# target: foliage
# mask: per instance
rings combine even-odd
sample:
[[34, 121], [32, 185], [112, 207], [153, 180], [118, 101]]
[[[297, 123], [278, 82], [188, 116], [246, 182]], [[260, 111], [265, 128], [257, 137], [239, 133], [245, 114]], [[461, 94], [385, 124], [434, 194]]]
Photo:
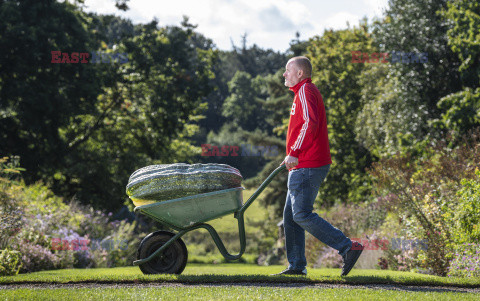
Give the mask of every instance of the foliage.
[[23, 212], [23, 207], [15, 203], [12, 196], [20, 190], [21, 188], [18, 182], [18, 176], [23, 169], [18, 166], [19, 157], [8, 158], [10, 157], [2, 157], [0, 160], [0, 250], [4, 249], [8, 246], [11, 236], [18, 232], [21, 227], [22, 223], [21, 217]]
[[12, 250], [8, 249], [2, 249], [4, 250], [0, 250], [0, 276], [8, 276], [17, 275], [19, 271], [22, 266], [21, 265], [22, 261], [21, 260], [21, 255], [19, 251]]
[[[258, 187], [283, 161], [285, 157], [285, 139], [289, 120], [284, 118], [289, 115], [292, 99], [291, 92], [284, 86], [283, 69], [264, 78], [262, 90], [264, 89], [267, 96], [265, 102], [265, 108], [270, 113], [266, 117], [266, 121], [272, 128], [272, 133], [256, 132], [246, 134], [248, 141], [255, 145], [261, 145], [266, 144], [279, 150], [277, 155], [272, 157], [270, 161], [263, 166], [263, 169], [258, 172], [256, 176], [249, 179], [244, 183], [247, 188]], [[283, 172], [275, 177], [263, 194], [259, 198], [261, 204], [273, 210], [274, 214], [271, 218], [275, 220], [281, 217], [283, 212], [283, 206], [287, 193], [287, 173]]]
[[254, 239], [255, 249], [255, 253], [258, 254], [257, 264], [262, 265], [274, 265], [286, 263], [286, 253], [284, 245], [284, 233], [282, 233], [283, 229], [283, 222], [281, 227], [277, 226], [279, 225], [275, 210], [271, 210], [274, 208], [267, 207], [265, 216], [263, 221], [259, 222], [260, 226], [260, 230]]
[[[207, 149], [212, 150], [210, 149], [217, 146], [220, 151], [223, 146], [238, 147], [237, 151], [232, 151], [232, 149], [228, 149], [228, 155], [224, 156], [219, 155], [205, 156], [201, 157], [202, 161], [208, 163], [218, 163], [227, 164], [239, 169], [244, 179], [253, 178], [271, 157], [271, 154], [278, 154], [278, 149], [276, 145], [272, 145], [268, 139], [259, 139], [255, 141], [249, 139], [250, 136], [257, 135], [264, 137], [266, 136], [258, 129], [253, 132], [248, 132], [237, 126], [233, 122], [223, 124], [218, 133], [210, 132], [207, 137]], [[264, 147], [263, 151], [259, 151], [258, 147]]]
[[475, 242], [480, 241], [480, 172], [477, 167], [476, 173], [477, 177], [476, 179], [463, 179], [461, 182], [461, 188], [457, 193], [458, 204], [456, 205], [454, 213], [447, 215], [453, 220], [454, 224], [452, 235], [454, 240], [457, 244]]
[[463, 73], [461, 77], [465, 86], [470, 87], [478, 87], [480, 80], [479, 76], [480, 72], [480, 46], [479, 42], [480, 24], [480, 5], [477, 1], [459, 0], [456, 0], [447, 2], [447, 8], [441, 11], [441, 15], [452, 25], [447, 32], [448, 38], [448, 42], [453, 52], [457, 54], [461, 62], [458, 70]]
[[91, 31], [94, 36], [94, 41], [98, 42], [97, 48], [100, 48], [102, 43], [105, 43], [108, 49], [112, 49], [112, 48], [120, 43], [123, 39], [128, 38], [132, 38], [135, 34], [135, 28], [131, 21], [127, 19], [123, 19], [114, 15], [98, 15], [95, 13], [88, 13], [89, 21], [87, 25]]
[[441, 116], [441, 122], [444, 126], [447, 129], [451, 132], [453, 137], [457, 138], [463, 135], [473, 128], [480, 126], [480, 87], [474, 90], [467, 88], [459, 92], [453, 93], [442, 98], [438, 103], [439, 108], [445, 111]]
[[49, 270], [61, 267], [60, 264], [60, 258], [54, 255], [49, 248], [36, 244], [32, 244], [27, 241], [19, 240], [14, 246], [15, 249], [21, 253], [21, 260], [22, 266], [20, 272], [25, 273], [44, 270]]
[[480, 126], [480, 80], [479, 76], [480, 70], [480, 47], [478, 41], [480, 25], [480, 4], [476, 2], [457, 0], [448, 2], [448, 9], [441, 10], [441, 14], [451, 26], [447, 33], [449, 45], [454, 53], [457, 54], [461, 64], [458, 69], [459, 72], [463, 90], [447, 95], [438, 101], [438, 106], [443, 112], [440, 120], [433, 122], [432, 124], [445, 128], [452, 132], [455, 137], [459, 137], [467, 133], [469, 129]]
[[370, 166], [372, 159], [369, 151], [356, 140], [355, 121], [362, 108], [360, 79], [362, 71], [366, 68], [364, 64], [355, 64], [351, 62], [352, 51], [375, 52], [377, 48], [375, 46], [367, 25], [365, 21], [358, 27], [337, 31], [329, 30], [324, 32], [323, 36], [313, 38], [309, 44], [307, 55], [311, 60], [313, 67], [312, 79], [322, 94], [327, 114], [329, 133], [329, 141], [333, 164], [326, 181], [320, 191], [320, 201], [326, 205], [332, 205], [336, 202], [357, 202], [364, 201], [369, 195], [370, 182], [365, 172], [365, 168]]
[[[382, 269], [387, 269], [399, 271], [421, 271], [417, 269], [421, 264], [421, 259], [419, 259], [419, 251], [417, 247], [402, 248], [393, 248], [390, 244], [379, 259], [378, 266]], [[403, 242], [403, 237], [399, 239]], [[431, 274], [428, 270], [427, 273]]]
[[341, 268], [343, 264], [343, 260], [341, 256], [339, 255], [337, 250], [333, 249], [334, 248], [326, 247], [328, 248], [324, 248], [318, 257], [317, 261], [314, 263], [313, 267], [332, 268]]
[[205, 112], [205, 118], [199, 121], [199, 124], [204, 133], [200, 134], [197, 141], [203, 143], [207, 134], [211, 131], [218, 132], [223, 124], [227, 121], [222, 115], [222, 107], [225, 101], [230, 94], [228, 84], [237, 72], [244, 72], [248, 74], [253, 78], [262, 77], [267, 77], [275, 72], [285, 64], [287, 58], [286, 54], [274, 51], [270, 49], [263, 49], [255, 45], [247, 47], [247, 35], [242, 38], [242, 43], [240, 47], [233, 45], [233, 51], [219, 51], [218, 56], [218, 60], [213, 66], [213, 71], [216, 76], [210, 83], [216, 89], [207, 96], [208, 104], [208, 108]]
[[[227, 163], [240, 169], [246, 178], [245, 187], [257, 187], [284, 159], [284, 142], [292, 96], [283, 83], [282, 70], [289, 55], [307, 55], [314, 66], [313, 79], [324, 97], [329, 125], [330, 144], [334, 163], [317, 199], [327, 210], [324, 216], [349, 235], [369, 235], [373, 229], [392, 226], [382, 206], [388, 205], [405, 231], [404, 236], [428, 240], [430, 247], [416, 261], [404, 252], [389, 253], [387, 265], [408, 269], [419, 266], [444, 276], [452, 258], [452, 266], [461, 264], [453, 248], [478, 240], [476, 186], [472, 166], [478, 165], [478, 147], [472, 142], [462, 142], [461, 137], [480, 124], [480, 50], [478, 42], [480, 4], [474, 1], [390, 0], [384, 18], [369, 26], [364, 19], [358, 27], [328, 31], [307, 41], [301, 41], [299, 32], [286, 53], [247, 45], [247, 36], [231, 51], [218, 51], [211, 40], [198, 33], [186, 16], [180, 26], [159, 27], [157, 21], [134, 25], [130, 20], [84, 12], [84, 1], [4, 1], [0, 7], [0, 48], [6, 49], [0, 63], [0, 153], [12, 159], [0, 158], [0, 250], [12, 247], [11, 238], [17, 238], [16, 249], [31, 253], [24, 270], [48, 267], [116, 266], [130, 263], [139, 239], [135, 223], [116, 221], [98, 209], [117, 210], [125, 203], [124, 182], [133, 170], [149, 164], [198, 161]], [[275, 223], [281, 215], [286, 193], [286, 172], [275, 178], [259, 200], [271, 213], [260, 228], [262, 233], [255, 236], [258, 252], [271, 255], [276, 232]], [[199, 144], [249, 145], [278, 147], [276, 156], [201, 157]], [[429, 60], [423, 63], [355, 64], [351, 62], [351, 51], [372, 52], [426, 52]], [[52, 49], [68, 53], [100, 51], [110, 54], [128, 53], [128, 61], [108, 64], [51, 64]], [[129, 240], [125, 249], [65, 250], [52, 252], [51, 239], [58, 236], [102, 242]], [[309, 262], [316, 261], [324, 246], [314, 240], [306, 240], [310, 247]], [[371, 199], [372, 177], [376, 177], [377, 201]], [[127, 1], [121, 0], [115, 2], [119, 9], [128, 10]], [[18, 177], [20, 157], [26, 184]], [[368, 174], [364, 171], [378, 158], [383, 158]], [[441, 133], [451, 132], [452, 138], [443, 139]], [[331, 250], [322, 255], [334, 260]], [[67, 203], [55, 194], [74, 201]], [[476, 140], [474, 133], [467, 138]], [[362, 206], [351, 205], [366, 201]]]
[[242, 43], [240, 47], [233, 44], [233, 51], [224, 53], [225, 57], [225, 61], [224, 62], [226, 71], [231, 73], [230, 79], [237, 71], [243, 71], [250, 74], [254, 78], [259, 75], [264, 76], [275, 72], [286, 63], [286, 55], [271, 49], [262, 49], [255, 44], [250, 47], [247, 47], [247, 35], [245, 34], [242, 38]]
[[[56, 196], [46, 187], [40, 183], [27, 186], [23, 182], [8, 180], [4, 177], [4, 173], [14, 171], [18, 172], [21, 168], [16, 167], [3, 158], [0, 173], [4, 180], [0, 183], [2, 187], [1, 204], [2, 222], [0, 235], [1, 249], [6, 259], [4, 266], [10, 274], [15, 267], [17, 272], [19, 268], [21, 273], [52, 269], [73, 267], [80, 268], [101, 266], [106, 267], [127, 265], [134, 260], [136, 248], [140, 240], [140, 235], [134, 235], [136, 224], [125, 221], [111, 221], [111, 213], [107, 215], [90, 207], [81, 205], [74, 201], [66, 205], [61, 197]], [[18, 264], [14, 259], [18, 250]], [[95, 245], [96, 240], [99, 244]]]
[[437, 103], [442, 97], [461, 90], [460, 77], [458, 67], [460, 63], [448, 45], [447, 31], [451, 26], [437, 13], [447, 7], [447, 0], [438, 1], [422, 0], [390, 0], [384, 19], [374, 24], [372, 35], [379, 47], [379, 51], [386, 52], [391, 56], [393, 52], [416, 53], [427, 53], [427, 62], [391, 63], [380, 66], [381, 64], [367, 68], [362, 76], [362, 100], [365, 105], [357, 120], [356, 128], [359, 134], [357, 139], [378, 157], [392, 156], [397, 152], [405, 152], [409, 151], [428, 137], [440, 138], [439, 131], [432, 122], [439, 118], [442, 110], [437, 107]]
[[248, 131], [252, 131], [257, 128], [260, 129], [264, 129], [266, 125], [265, 122], [265, 118], [268, 114], [263, 108], [264, 101], [259, 98], [259, 84], [254, 82], [262, 79], [260, 78], [255, 78], [255, 80], [246, 72], [237, 71], [231, 81], [228, 83], [230, 95], [225, 100], [223, 106], [222, 115], [236, 126], [244, 129]]
[[[76, 196], [80, 201], [98, 208], [119, 209], [124, 201], [124, 181], [135, 168], [155, 162], [170, 162], [172, 153], [189, 149], [186, 137], [183, 132], [190, 120], [194, 121], [205, 106], [201, 103], [213, 88], [208, 84], [214, 76], [212, 68], [217, 56], [215, 50], [196, 47], [200, 40], [194, 31], [195, 27], [184, 20], [181, 26], [158, 27], [155, 21], [132, 28], [129, 22], [116, 18], [88, 15], [75, 3], [65, 2], [61, 3], [52, 0], [42, 2], [8, 1], [0, 6], [1, 28], [0, 46], [11, 51], [4, 54], [0, 68], [0, 153], [19, 155], [26, 170], [24, 177], [28, 185], [40, 179], [49, 184], [56, 193], [66, 197]], [[110, 54], [125, 53], [129, 56], [126, 62], [96, 63], [52, 63], [51, 53], [54, 49], [66, 53], [99, 51]]]
[[389, 159], [383, 159], [373, 165], [370, 174], [375, 178], [377, 193], [386, 200], [390, 210], [397, 213], [409, 235], [421, 239], [426, 239], [428, 247], [424, 252], [425, 260], [422, 267], [431, 270], [438, 275], [446, 275], [452, 252], [453, 243], [455, 239], [452, 235], [453, 223], [452, 212], [456, 212], [457, 205], [455, 201], [455, 195], [461, 184], [463, 177], [468, 179], [475, 176], [474, 167], [480, 165], [480, 145], [478, 132], [472, 132], [462, 144], [453, 150], [446, 147], [446, 141], [438, 142], [425, 148], [423, 157], [413, 158], [409, 155], [398, 155]]
[[[323, 208], [319, 214], [324, 219], [343, 232], [345, 235], [353, 240], [366, 239], [371, 238], [372, 231], [379, 228], [384, 222], [386, 218], [387, 212], [385, 204], [382, 200], [375, 200], [370, 202], [366, 202], [361, 204], [340, 204], [336, 206], [328, 208]], [[336, 267], [342, 262], [342, 258], [335, 249], [330, 248], [311, 235], [306, 235], [306, 256], [308, 264], [317, 267]]]
[[355, 122], [355, 130], [357, 134], [356, 138], [358, 142], [366, 148], [377, 158], [391, 156], [400, 151], [408, 151], [416, 139], [425, 135], [424, 128], [426, 125], [428, 113], [423, 105], [419, 105], [408, 100], [410, 91], [406, 91], [399, 89], [402, 83], [399, 77], [393, 74], [392, 67], [385, 64], [377, 64], [368, 67], [363, 71], [360, 81], [362, 87], [361, 100], [364, 105], [359, 113]]
[[[274, 137], [272, 131], [281, 126], [283, 116], [287, 116], [289, 111], [288, 107], [291, 101], [288, 90], [283, 84], [282, 71], [278, 71], [273, 75], [264, 75], [268, 71], [259, 65], [253, 75], [244, 71], [238, 71], [231, 75], [228, 90], [224, 93], [225, 97], [222, 101], [222, 106], [216, 110], [223, 115], [216, 120], [225, 120], [217, 125], [218, 131], [210, 131], [206, 137], [208, 142], [219, 146], [226, 145], [239, 145], [249, 144], [256, 147], [263, 146], [274, 148], [276, 155], [266, 158], [262, 156], [223, 158], [201, 158], [202, 161], [209, 162], [213, 159], [217, 162], [225, 163], [239, 168], [246, 179], [255, 178], [249, 182], [256, 184], [246, 184], [248, 188], [257, 185], [263, 181], [263, 173], [270, 171], [264, 169], [261, 176], [259, 173], [265, 165], [268, 160], [279, 162], [283, 159], [282, 151], [285, 146], [284, 142]], [[275, 68], [279, 68], [286, 62], [282, 62], [272, 52], [267, 57], [258, 54], [262, 60], [274, 60], [280, 62]], [[245, 55], [253, 53], [256, 46], [245, 49]], [[218, 70], [222, 74], [227, 70]], [[227, 62], [221, 62], [222, 66]], [[241, 66], [238, 70], [243, 70]], [[220, 84], [219, 89], [223, 89]]]
[[453, 277], [480, 277], [480, 249], [478, 243], [466, 243], [458, 245], [456, 248], [454, 258], [451, 262], [449, 269], [448, 276]]
[[67, 126], [75, 127], [78, 125], [76, 116], [86, 114], [95, 106], [96, 96], [100, 91], [99, 81], [93, 79], [97, 78], [95, 64], [51, 64], [51, 51], [58, 50], [70, 53], [87, 51], [92, 48], [88, 34], [83, 25], [85, 21], [83, 14], [73, 5], [68, 2], [61, 3], [51, 0], [42, 2], [28, 1], [7, 1], [0, 6], [1, 26], [0, 46], [4, 49], [12, 49], [5, 53], [0, 66], [0, 97], [2, 101], [0, 105], [0, 152], [7, 155], [16, 154], [21, 157], [21, 165], [26, 168], [25, 179], [29, 181], [47, 176], [51, 178], [55, 172], [50, 169], [64, 163], [62, 158], [71, 141], [62, 141], [60, 131]]

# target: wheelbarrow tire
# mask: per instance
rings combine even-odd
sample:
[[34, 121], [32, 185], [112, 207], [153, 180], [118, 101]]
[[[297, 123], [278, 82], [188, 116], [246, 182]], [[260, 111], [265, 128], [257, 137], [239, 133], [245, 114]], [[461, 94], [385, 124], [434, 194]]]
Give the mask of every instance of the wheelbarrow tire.
[[[170, 245], [159, 255], [150, 261], [140, 265], [139, 266], [141, 270], [144, 274], [181, 274], [183, 271], [187, 263], [188, 255], [187, 249], [184, 242], [179, 238]], [[159, 231], [148, 234], [141, 242], [137, 252], [137, 259], [143, 259], [148, 257], [162, 246], [176, 234], [166, 231]]]

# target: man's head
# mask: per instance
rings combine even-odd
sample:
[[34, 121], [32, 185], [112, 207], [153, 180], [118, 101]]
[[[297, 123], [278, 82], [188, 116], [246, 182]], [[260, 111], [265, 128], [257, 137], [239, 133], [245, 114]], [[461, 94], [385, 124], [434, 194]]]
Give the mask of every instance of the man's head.
[[285, 78], [285, 86], [290, 87], [294, 86], [301, 81], [307, 78], [311, 77], [312, 71], [312, 66], [308, 58], [302, 56], [298, 56], [292, 58], [288, 61], [286, 66], [286, 70], [283, 75]]

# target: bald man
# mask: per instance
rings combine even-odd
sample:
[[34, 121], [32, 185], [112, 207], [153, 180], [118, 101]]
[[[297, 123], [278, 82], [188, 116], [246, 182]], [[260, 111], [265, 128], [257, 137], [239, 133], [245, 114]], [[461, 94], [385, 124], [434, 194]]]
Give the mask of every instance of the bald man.
[[287, 257], [289, 264], [288, 268], [276, 275], [306, 275], [305, 240], [305, 230], [327, 245], [337, 250], [343, 258], [344, 262], [341, 275], [344, 276], [348, 274], [355, 264], [363, 250], [363, 246], [357, 242], [353, 242], [339, 230], [313, 212], [313, 204], [321, 184], [327, 176], [331, 163], [331, 158], [328, 137], [326, 114], [322, 97], [318, 89], [311, 81], [312, 66], [308, 58], [300, 56], [289, 60], [286, 65], [286, 70], [283, 75], [285, 79], [285, 86], [289, 87], [295, 94], [291, 110], [286, 143], [286, 156], [283, 162], [289, 171], [288, 178], [288, 191], [284, 211], [284, 223]]

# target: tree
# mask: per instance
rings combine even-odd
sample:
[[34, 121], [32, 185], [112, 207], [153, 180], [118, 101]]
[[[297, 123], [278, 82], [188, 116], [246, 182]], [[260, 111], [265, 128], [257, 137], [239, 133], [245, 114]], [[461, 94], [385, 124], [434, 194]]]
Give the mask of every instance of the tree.
[[[225, 100], [222, 110], [222, 115], [236, 126], [251, 132], [256, 129], [265, 129], [267, 125], [265, 122], [265, 117], [267, 114], [263, 108], [264, 102], [260, 97], [259, 85], [255, 83], [255, 81], [248, 73], [244, 72], [238, 71], [229, 83], [228, 83], [230, 95]], [[262, 79], [258, 78], [257, 81]]]
[[224, 102], [230, 94], [228, 84], [238, 71], [249, 73], [252, 79], [258, 76], [264, 77], [270, 74], [274, 73], [286, 63], [286, 55], [282, 53], [274, 51], [271, 49], [263, 49], [255, 45], [247, 48], [247, 36], [244, 34], [241, 48], [233, 45], [233, 51], [219, 51], [219, 57], [218, 64], [214, 65], [213, 70], [215, 77], [210, 83], [215, 89], [207, 98], [208, 104], [208, 108], [205, 114], [205, 118], [199, 122], [200, 130], [203, 134], [196, 138], [197, 142], [204, 142], [208, 133], [211, 131], [218, 132], [223, 124], [228, 121], [221, 115]]
[[480, 126], [480, 46], [478, 41], [480, 33], [480, 4], [476, 2], [457, 0], [448, 3], [448, 9], [442, 11], [442, 15], [452, 24], [447, 33], [448, 37], [448, 43], [455, 54], [457, 54], [461, 63], [458, 70], [462, 81], [463, 90], [449, 94], [439, 100], [438, 106], [443, 112], [439, 121], [442, 127], [452, 132], [455, 138], [459, 138], [466, 134], [473, 128]]
[[[129, 174], [139, 167], [156, 162], [172, 163], [176, 160], [188, 160], [201, 150], [192, 146], [187, 140], [199, 128], [192, 124], [205, 107], [203, 100], [211, 91], [209, 83], [213, 76], [212, 67], [216, 59], [216, 51], [195, 47], [199, 40], [192, 25], [185, 19], [182, 27], [172, 26], [159, 29], [156, 22], [135, 26], [136, 35], [109, 35], [109, 26], [98, 26], [97, 34], [86, 24], [92, 20], [77, 7], [69, 3], [17, 1], [9, 1], [0, 7], [1, 25], [0, 47], [10, 50], [0, 64], [0, 132], [0, 153], [20, 155], [27, 183], [41, 179], [51, 184], [56, 192], [66, 196], [75, 196], [84, 202], [112, 210], [121, 206], [125, 198], [124, 187]], [[107, 42], [117, 43], [116, 51], [128, 54], [128, 62], [107, 64], [83, 63], [75, 64], [52, 64], [50, 50], [59, 50], [66, 53], [99, 51], [114, 53], [113, 49], [108, 48]], [[104, 36], [108, 41], [94, 39]]]
[[364, 201], [369, 194], [370, 183], [364, 168], [371, 166], [372, 158], [370, 152], [360, 143], [356, 139], [355, 122], [363, 106], [361, 99], [361, 87], [360, 82], [362, 71], [366, 69], [366, 64], [352, 63], [352, 51], [359, 51], [370, 53], [377, 52], [365, 21], [359, 27], [343, 30], [326, 30], [321, 37], [314, 37], [310, 42], [307, 54], [313, 64], [313, 74], [312, 79], [322, 93], [327, 115], [330, 146], [333, 163], [326, 182], [322, 186], [319, 195], [321, 202], [325, 205], [331, 205], [337, 202], [355, 202]]
[[62, 158], [75, 138], [62, 136], [62, 129], [68, 126], [75, 128], [78, 124], [77, 116], [84, 116], [91, 113], [97, 101], [97, 96], [101, 91], [101, 83], [97, 80], [98, 72], [94, 64], [53, 64], [51, 51], [60, 50], [69, 54], [76, 52], [88, 52], [92, 47], [93, 42], [84, 26], [85, 16], [78, 8], [68, 2], [62, 3], [52, 1], [5, 1], [0, 7], [0, 48], [4, 49], [0, 63], [0, 152], [9, 155], [21, 155], [21, 165], [26, 168], [25, 179], [29, 182], [41, 179], [51, 179], [57, 167], [62, 165]]
[[448, 2], [448, 9], [442, 10], [442, 16], [450, 23], [450, 27], [447, 33], [448, 37], [448, 43], [455, 54], [457, 54], [461, 62], [459, 69], [461, 73], [462, 82], [464, 86], [473, 88], [480, 86], [480, 46], [479, 42], [480, 28], [480, 3], [474, 1], [458, 0]]
[[98, 43], [97, 48], [102, 47], [101, 42], [106, 43], [107, 48], [111, 49], [112, 48], [120, 43], [124, 39], [133, 37], [135, 34], [135, 27], [130, 20], [121, 18], [114, 15], [98, 15], [94, 13], [88, 13], [89, 21], [86, 26], [88, 26], [93, 35], [93, 40]]
[[300, 38], [300, 33], [298, 32], [296, 32], [295, 37], [295, 39], [291, 40], [289, 50], [288, 52], [292, 54], [293, 57], [298, 56], [300, 56], [306, 53], [308, 45], [308, 41], [301, 41]]
[[[269, 145], [271, 148], [278, 149], [278, 153], [270, 159], [256, 175], [245, 182], [247, 188], [257, 188], [283, 160], [286, 156], [285, 152], [286, 146], [285, 141], [288, 124], [288, 119], [284, 118], [289, 115], [293, 98], [292, 93], [284, 86], [283, 68], [275, 73], [265, 77], [262, 86], [266, 94], [264, 110], [268, 112], [266, 117], [266, 121], [272, 128], [271, 132], [255, 132], [245, 134], [247, 140], [256, 145], [263, 144]], [[281, 217], [283, 213], [283, 208], [287, 193], [287, 177], [288, 173], [284, 172], [277, 175], [261, 195], [259, 201], [266, 207], [270, 207], [273, 211], [270, 217], [276, 219]]]
[[388, 52], [391, 56], [394, 52], [409, 53], [426, 53], [427, 62], [390, 63], [388, 68], [375, 67], [371, 70], [366, 70], [365, 77], [369, 78], [365, 83], [362, 94], [366, 105], [360, 114], [356, 124], [360, 134], [357, 139], [377, 156], [390, 156], [398, 151], [404, 152], [414, 148], [416, 144], [420, 143], [429, 137], [436, 139], [441, 137], [441, 133], [434, 125], [434, 121], [440, 117], [444, 109], [437, 107], [439, 99], [453, 92], [461, 89], [460, 75], [458, 69], [460, 63], [448, 45], [447, 31], [451, 25], [443, 19], [439, 12], [446, 8], [448, 1], [412, 0], [391, 0], [384, 19], [374, 25], [373, 35], [382, 52]]

